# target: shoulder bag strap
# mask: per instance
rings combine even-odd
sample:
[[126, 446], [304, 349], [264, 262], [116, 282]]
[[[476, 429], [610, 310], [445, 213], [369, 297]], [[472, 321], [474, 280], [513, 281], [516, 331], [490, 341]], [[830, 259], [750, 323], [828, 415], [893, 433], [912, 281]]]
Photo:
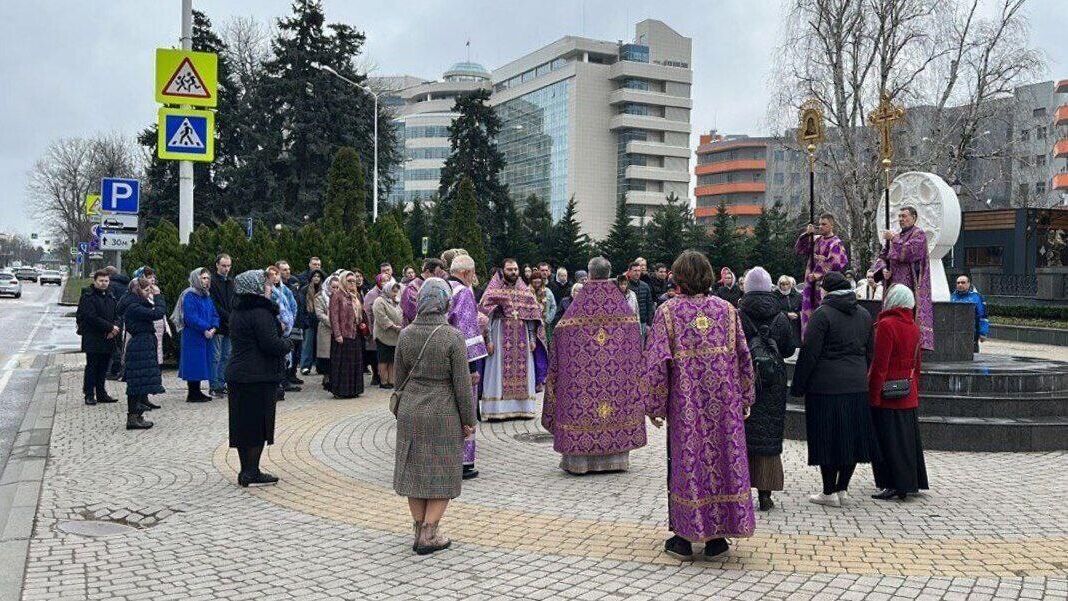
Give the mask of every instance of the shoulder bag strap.
[[397, 390], [398, 392], [403, 391], [419, 363], [430, 341], [439, 330], [447, 324], [442, 324], [435, 328], [424, 343], [416, 359], [408, 373], [405, 380]]

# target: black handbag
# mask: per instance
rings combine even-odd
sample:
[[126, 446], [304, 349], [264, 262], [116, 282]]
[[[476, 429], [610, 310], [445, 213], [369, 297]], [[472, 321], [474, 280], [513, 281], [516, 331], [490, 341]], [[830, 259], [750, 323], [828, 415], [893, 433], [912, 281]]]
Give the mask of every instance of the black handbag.
[[906, 398], [911, 395], [912, 387], [912, 382], [915, 378], [915, 366], [918, 362], [920, 345], [918, 340], [915, 354], [913, 371], [909, 378], [892, 380], [888, 380], [884, 382], [881, 393], [881, 398], [885, 400], [898, 400]]

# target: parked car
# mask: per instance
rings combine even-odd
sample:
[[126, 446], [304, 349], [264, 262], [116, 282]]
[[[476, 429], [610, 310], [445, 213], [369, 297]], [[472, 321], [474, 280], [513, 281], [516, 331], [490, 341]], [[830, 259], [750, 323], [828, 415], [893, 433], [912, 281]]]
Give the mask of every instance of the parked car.
[[38, 277], [38, 284], [42, 286], [46, 284], [54, 284], [58, 286], [62, 286], [62, 275], [59, 271], [53, 270], [43, 270]]
[[13, 272], [0, 272], [0, 295], [10, 295], [16, 298], [20, 298], [22, 294], [22, 284]]
[[14, 270], [15, 277], [19, 280], [23, 280], [36, 281], [40, 274], [38, 270], [32, 267], [19, 267]]

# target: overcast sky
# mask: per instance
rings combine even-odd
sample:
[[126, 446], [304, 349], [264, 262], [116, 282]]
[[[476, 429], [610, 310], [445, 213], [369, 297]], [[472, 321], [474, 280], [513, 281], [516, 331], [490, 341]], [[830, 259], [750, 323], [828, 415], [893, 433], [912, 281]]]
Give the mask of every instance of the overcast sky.
[[[714, 127], [729, 133], [764, 133], [772, 54], [786, 0], [455, 0], [325, 0], [328, 21], [349, 23], [367, 35], [365, 53], [376, 74], [407, 74], [436, 79], [452, 63], [466, 58], [465, 41], [471, 39], [471, 58], [492, 69], [568, 34], [607, 40], [631, 40], [635, 23], [645, 18], [658, 18], [694, 40], [693, 135]], [[178, 44], [181, 0], [0, 0], [0, 202], [0, 231], [28, 233], [42, 227], [26, 209], [27, 172], [52, 139], [114, 131], [132, 135], [155, 119], [158, 105], [153, 100], [154, 49]], [[1051, 79], [1068, 78], [1068, 0], [1029, 0], [1033, 43], [1047, 54]], [[289, 12], [289, 0], [194, 0], [194, 7], [205, 12], [218, 28], [234, 16], [250, 16], [266, 22]]]

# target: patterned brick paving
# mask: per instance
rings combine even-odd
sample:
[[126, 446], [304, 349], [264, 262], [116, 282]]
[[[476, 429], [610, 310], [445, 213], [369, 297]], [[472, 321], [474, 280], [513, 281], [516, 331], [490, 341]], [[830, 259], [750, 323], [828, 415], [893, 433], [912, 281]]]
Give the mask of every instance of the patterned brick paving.
[[[455, 541], [453, 550], [418, 558], [410, 550], [410, 523], [403, 501], [391, 492], [393, 420], [385, 409], [386, 395], [376, 390], [360, 400], [336, 401], [317, 390], [292, 396], [280, 406], [278, 442], [265, 456], [267, 468], [283, 478], [279, 486], [245, 490], [234, 485], [236, 454], [226, 449], [226, 403], [185, 404], [177, 392], [162, 396], [163, 409], [150, 414], [158, 426], [149, 432], [125, 432], [121, 405], [86, 407], [79, 400], [78, 357], [63, 357], [70, 364], [57, 410], [50, 458], [27, 569], [24, 599], [404, 599], [430, 596], [439, 599], [675, 599], [684, 597], [758, 599], [914, 599], [1068, 598], [1067, 453], [1007, 454], [928, 453], [934, 491], [900, 504], [881, 504], [866, 497], [873, 491], [870, 472], [861, 466], [853, 483], [854, 499], [846, 508], [829, 510], [803, 501], [819, 485], [816, 469], [804, 466], [804, 444], [786, 443], [787, 492], [777, 496], [780, 508], [758, 516], [757, 537], [736, 542], [727, 559], [683, 565], [659, 552], [665, 529], [663, 434], [654, 430], [649, 447], [633, 454], [630, 473], [573, 478], [560, 473], [550, 444], [539, 442], [534, 421], [480, 425], [480, 478], [465, 484], [463, 495], [450, 508], [442, 527]], [[58, 530], [59, 521], [88, 518], [128, 524], [127, 534], [91, 539]]]

